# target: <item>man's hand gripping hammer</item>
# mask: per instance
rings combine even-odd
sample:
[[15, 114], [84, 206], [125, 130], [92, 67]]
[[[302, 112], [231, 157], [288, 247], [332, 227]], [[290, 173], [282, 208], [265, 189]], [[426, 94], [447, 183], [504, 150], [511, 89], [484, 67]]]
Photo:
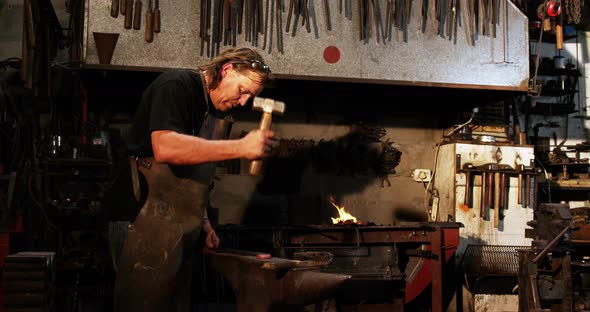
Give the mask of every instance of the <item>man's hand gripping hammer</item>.
[[[270, 129], [273, 114], [282, 115], [285, 109], [285, 104], [286, 103], [267, 98], [255, 97], [253, 103], [253, 110], [257, 110], [263, 112], [262, 118], [260, 122], [259, 129], [262, 130], [266, 130]], [[249, 170], [250, 175], [257, 175], [260, 173], [262, 166], [262, 160], [255, 160], [251, 162]]]

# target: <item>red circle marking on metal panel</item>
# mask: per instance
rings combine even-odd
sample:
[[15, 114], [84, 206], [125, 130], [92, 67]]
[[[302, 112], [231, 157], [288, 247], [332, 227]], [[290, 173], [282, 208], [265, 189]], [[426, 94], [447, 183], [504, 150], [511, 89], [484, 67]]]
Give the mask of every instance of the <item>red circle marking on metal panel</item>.
[[325, 61], [331, 64], [338, 62], [340, 58], [340, 52], [338, 48], [334, 46], [329, 46], [325, 48], [323, 55]]

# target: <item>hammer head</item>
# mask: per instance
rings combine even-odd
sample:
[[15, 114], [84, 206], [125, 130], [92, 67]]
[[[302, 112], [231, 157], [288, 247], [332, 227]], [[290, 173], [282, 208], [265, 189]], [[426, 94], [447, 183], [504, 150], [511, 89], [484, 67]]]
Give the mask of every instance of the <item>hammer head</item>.
[[276, 101], [273, 99], [259, 97], [255, 97], [253, 103], [253, 110], [263, 111], [265, 113], [270, 113], [274, 114], [281, 115], [284, 113], [285, 107], [285, 103], [280, 101]]

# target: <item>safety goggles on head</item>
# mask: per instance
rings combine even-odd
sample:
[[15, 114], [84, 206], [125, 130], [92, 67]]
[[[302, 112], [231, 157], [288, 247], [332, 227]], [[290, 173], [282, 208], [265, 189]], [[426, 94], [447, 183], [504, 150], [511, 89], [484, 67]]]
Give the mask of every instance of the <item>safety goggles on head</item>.
[[237, 61], [233, 63], [246, 64], [250, 66], [250, 67], [256, 71], [263, 73], [269, 73], [271, 72], [270, 67], [266, 64], [259, 60], [247, 60], [243, 61]]

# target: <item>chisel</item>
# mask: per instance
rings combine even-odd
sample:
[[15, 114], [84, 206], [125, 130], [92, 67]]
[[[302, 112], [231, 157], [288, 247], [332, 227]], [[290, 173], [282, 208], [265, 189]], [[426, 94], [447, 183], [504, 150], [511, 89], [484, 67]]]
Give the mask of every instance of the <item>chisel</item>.
[[130, 29], [132, 27], [133, 11], [133, 0], [127, 0], [126, 3], [126, 12], [124, 22], [124, 26], [126, 29]]
[[499, 172], [495, 172], [494, 174], [493, 172], [494, 178], [494, 228], [499, 228], [500, 212], [500, 174]]
[[486, 200], [486, 172], [482, 170], [481, 177], [481, 181], [480, 200], [480, 217], [485, 219], [485, 210], [487, 201]]
[[145, 16], [145, 41], [149, 43], [153, 41], [153, 19], [152, 4], [152, 0], [148, 0], [148, 5]]
[[155, 0], [155, 5], [153, 13], [153, 32], [158, 33], [159, 33], [161, 29], [160, 26], [160, 17], [159, 0]]
[[500, 208], [504, 208], [505, 207], [506, 197], [506, 175], [505, 173], [501, 173], [500, 176]]
[[330, 13], [329, 2], [328, 0], [324, 0], [325, 17], [326, 23], [326, 27], [328, 31], [330, 31], [332, 30]]
[[135, 0], [134, 8], [133, 21], [133, 28], [137, 30], [140, 29], [141, 23], [141, 18], [142, 4], [141, 0]]
[[525, 184], [525, 191], [524, 206], [522, 207], [526, 208], [530, 207], [530, 202], [531, 190], [530, 186], [531, 180], [531, 175], [527, 173], [526, 175], [525, 173], [525, 180], [524, 178]]
[[521, 204], [522, 202], [522, 191], [523, 177], [524, 165], [520, 164], [518, 165], [517, 165], [516, 169], [518, 173], [517, 195], [517, 204]]
[[116, 18], [117, 16], [118, 18], [119, 8], [119, 0], [112, 0], [111, 3], [111, 16]]
[[492, 172], [488, 172], [487, 175], [487, 182], [488, 188], [486, 192], [487, 196], [487, 204], [488, 206], [492, 206], [493, 205], [494, 177], [494, 173]]

